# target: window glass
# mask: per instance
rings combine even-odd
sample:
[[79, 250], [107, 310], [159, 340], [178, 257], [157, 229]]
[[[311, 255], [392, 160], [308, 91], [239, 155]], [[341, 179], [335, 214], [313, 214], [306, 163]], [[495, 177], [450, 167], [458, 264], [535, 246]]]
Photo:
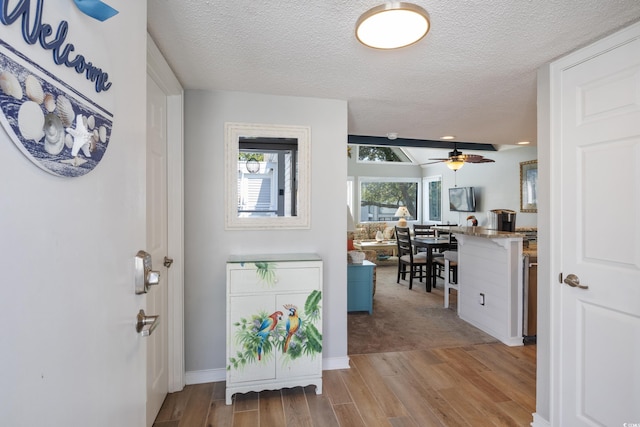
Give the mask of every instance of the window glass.
[[376, 146], [364, 146], [360, 145], [358, 148], [358, 162], [384, 162], [407, 163], [412, 163], [411, 159], [408, 157], [400, 147]]
[[419, 192], [419, 183], [418, 179], [408, 178], [405, 179], [401, 178], [396, 179], [386, 178], [360, 178], [360, 221], [397, 221], [399, 218], [394, 215], [399, 206], [406, 206], [411, 215], [407, 220], [412, 221], [418, 220]]
[[353, 205], [354, 197], [354, 181], [353, 177], [348, 177], [347, 180], [347, 204], [351, 213], [355, 221], [355, 217], [356, 213]]
[[442, 192], [441, 187], [441, 181], [439, 180], [437, 181], [432, 181], [428, 182], [428, 193], [429, 197], [428, 202], [428, 221], [441, 221]]

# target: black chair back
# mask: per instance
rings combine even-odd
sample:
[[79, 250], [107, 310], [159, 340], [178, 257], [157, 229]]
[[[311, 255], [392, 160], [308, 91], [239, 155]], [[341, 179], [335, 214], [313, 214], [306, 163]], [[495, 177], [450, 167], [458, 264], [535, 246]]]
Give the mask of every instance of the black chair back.
[[414, 237], [415, 236], [416, 237], [420, 236], [421, 237], [435, 237], [435, 231], [432, 227], [432, 225], [417, 224], [413, 224]]
[[[426, 256], [420, 255], [414, 255], [409, 227], [400, 227], [396, 226], [395, 228], [397, 245], [398, 259], [398, 264], [397, 283], [399, 283], [401, 276], [404, 281], [408, 273], [409, 275], [409, 289], [412, 289], [413, 279], [416, 278], [421, 281], [428, 276], [426, 276], [426, 269], [422, 268], [426, 266]], [[430, 291], [429, 283], [427, 283], [427, 291]]]
[[404, 255], [408, 255], [413, 256], [413, 251], [411, 242], [410, 229], [407, 227], [402, 227], [396, 226], [395, 228], [398, 253], [399, 258]]

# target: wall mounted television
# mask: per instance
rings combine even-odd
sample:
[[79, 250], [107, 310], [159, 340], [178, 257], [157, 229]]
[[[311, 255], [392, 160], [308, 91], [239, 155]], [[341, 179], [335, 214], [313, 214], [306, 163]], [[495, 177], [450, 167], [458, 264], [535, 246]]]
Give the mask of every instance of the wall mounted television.
[[476, 202], [474, 188], [472, 187], [454, 187], [449, 189], [449, 205], [450, 211], [467, 212], [476, 212]]

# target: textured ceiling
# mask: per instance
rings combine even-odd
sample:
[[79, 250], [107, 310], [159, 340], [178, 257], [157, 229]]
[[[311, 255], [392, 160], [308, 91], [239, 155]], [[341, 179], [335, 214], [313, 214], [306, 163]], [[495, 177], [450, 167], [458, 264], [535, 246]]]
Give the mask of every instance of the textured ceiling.
[[383, 136], [396, 131], [401, 139], [434, 139], [451, 134], [459, 141], [509, 145], [521, 140], [536, 142], [536, 71], [542, 65], [640, 19], [640, 0], [463, 0], [415, 1], [430, 13], [432, 27], [428, 35], [418, 44], [394, 51], [373, 50], [358, 43], [354, 35], [354, 25], [360, 14], [383, 1], [326, 0], [322, 1], [274, 0], [148, 0], [148, 30], [185, 89], [209, 89], [348, 100], [348, 133], [355, 135]]

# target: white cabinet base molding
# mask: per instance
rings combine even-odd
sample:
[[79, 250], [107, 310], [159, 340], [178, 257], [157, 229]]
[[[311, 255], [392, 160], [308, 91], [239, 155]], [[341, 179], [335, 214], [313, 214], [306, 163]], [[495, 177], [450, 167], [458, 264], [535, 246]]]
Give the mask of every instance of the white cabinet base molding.
[[317, 254], [285, 254], [281, 255], [254, 255], [232, 256], [227, 263], [227, 352], [226, 403], [231, 404], [233, 394], [301, 386], [315, 385], [317, 394], [322, 394], [322, 261]]

